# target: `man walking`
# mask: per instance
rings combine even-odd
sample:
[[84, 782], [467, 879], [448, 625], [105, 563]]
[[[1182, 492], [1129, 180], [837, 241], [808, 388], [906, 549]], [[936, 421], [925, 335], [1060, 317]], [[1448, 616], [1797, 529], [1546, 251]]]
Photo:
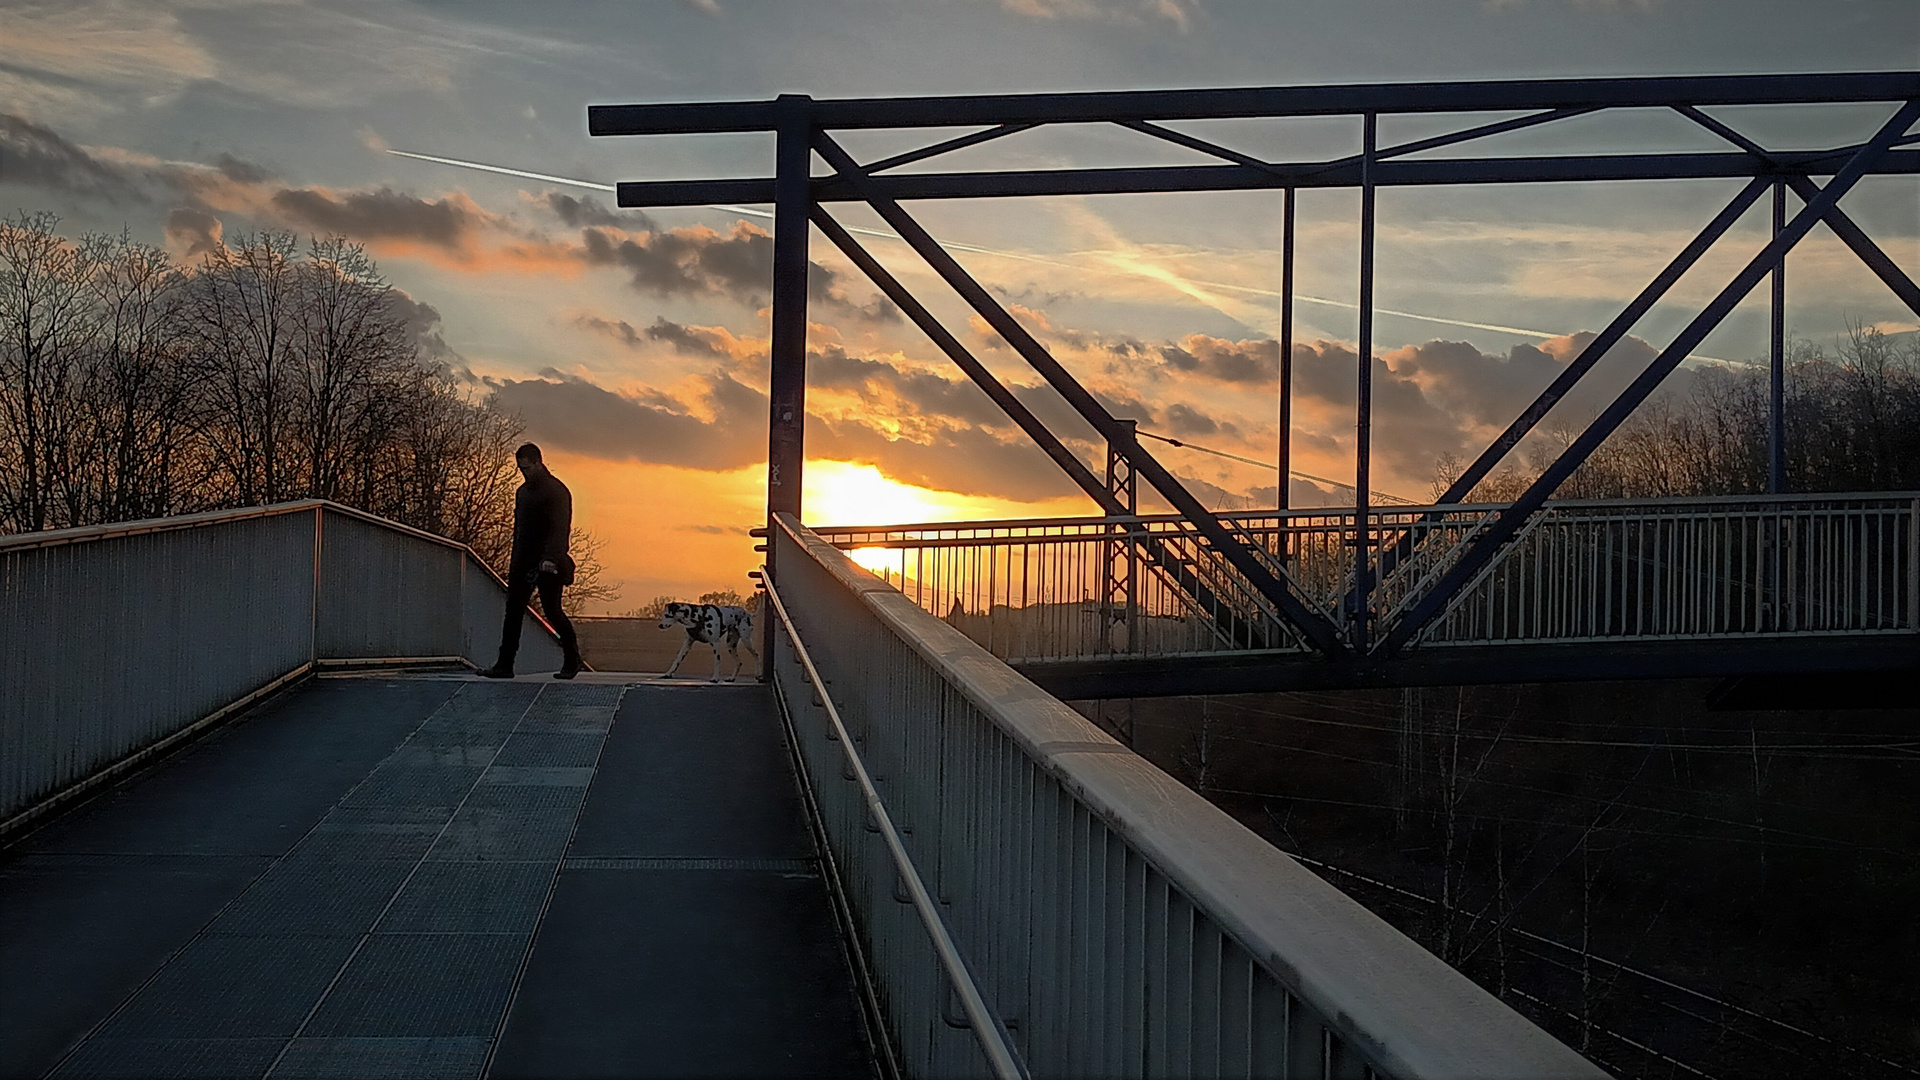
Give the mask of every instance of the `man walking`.
[[568, 552], [571, 523], [571, 493], [547, 468], [537, 444], [525, 443], [516, 450], [516, 466], [525, 479], [515, 495], [514, 537], [508, 577], [509, 593], [499, 655], [495, 666], [480, 673], [488, 678], [511, 678], [525, 611], [536, 587], [547, 619], [559, 635], [564, 652], [563, 666], [553, 677], [571, 680], [581, 668], [575, 631], [562, 609], [562, 588], [574, 581], [575, 565]]

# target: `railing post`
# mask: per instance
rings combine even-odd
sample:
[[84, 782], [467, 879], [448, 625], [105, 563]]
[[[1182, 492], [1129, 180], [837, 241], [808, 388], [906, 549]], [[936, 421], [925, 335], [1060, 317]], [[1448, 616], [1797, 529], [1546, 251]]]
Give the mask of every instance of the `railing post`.
[[314, 522], [312, 545], [312, 594], [310, 606], [309, 637], [309, 662], [318, 662], [318, 626], [320, 613], [323, 579], [322, 565], [324, 532], [324, 506], [317, 505], [313, 508]]
[[1907, 624], [1910, 629], [1920, 630], [1920, 497], [1911, 502], [1908, 529], [1908, 582]]
[[[1101, 616], [1104, 621], [1101, 643], [1123, 651], [1110, 640], [1114, 626], [1125, 623], [1125, 649], [1132, 650], [1138, 646], [1137, 577], [1137, 546], [1128, 538], [1135, 525], [1115, 526], [1106, 544], [1102, 564], [1103, 583]], [[1137, 479], [1132, 463], [1120, 447], [1109, 442], [1105, 478], [1108, 490], [1129, 516], [1138, 515]], [[1134, 420], [1118, 420], [1130, 432], [1138, 423]]]

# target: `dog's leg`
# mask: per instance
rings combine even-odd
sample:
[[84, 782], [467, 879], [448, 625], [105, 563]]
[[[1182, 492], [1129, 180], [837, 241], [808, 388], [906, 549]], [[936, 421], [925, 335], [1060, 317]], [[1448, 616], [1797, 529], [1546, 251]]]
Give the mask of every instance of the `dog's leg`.
[[728, 649], [735, 663], [734, 671], [725, 680], [730, 683], [737, 681], [743, 663], [740, 656], [738, 647], [739, 643], [736, 637], [729, 635], [728, 642]]
[[662, 678], [671, 678], [675, 676], [678, 668], [690, 651], [696, 640], [689, 634], [678, 655]]
[[712, 642], [714, 658], [714, 667], [710, 682], [717, 683], [721, 681], [720, 676], [722, 662], [721, 643], [717, 635]]

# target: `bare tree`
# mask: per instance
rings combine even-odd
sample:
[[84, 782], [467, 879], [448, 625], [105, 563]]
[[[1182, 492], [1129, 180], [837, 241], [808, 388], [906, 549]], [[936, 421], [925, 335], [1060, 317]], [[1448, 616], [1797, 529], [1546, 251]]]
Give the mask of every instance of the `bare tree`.
[[295, 239], [289, 232], [238, 236], [236, 246], [221, 246], [205, 256], [189, 292], [188, 323], [195, 342], [196, 375], [208, 416], [211, 447], [239, 506], [277, 502], [286, 496], [284, 450], [292, 394], [289, 385], [290, 350], [295, 336], [300, 287]]
[[204, 485], [205, 456], [197, 453], [198, 435], [178, 307], [184, 275], [163, 250], [135, 242], [125, 232], [113, 242], [91, 287], [101, 329], [88, 371], [86, 407], [95, 428], [92, 520], [121, 520], [162, 515], [196, 507], [195, 495]]
[[4, 440], [4, 480], [0, 480], [0, 513], [14, 530], [36, 530], [77, 523], [57, 503], [72, 461], [71, 432], [82, 413], [76, 402], [82, 357], [100, 331], [94, 315], [92, 284], [100, 269], [101, 249], [95, 241], [72, 242], [54, 233], [58, 219], [50, 213], [20, 214], [0, 221], [0, 341], [0, 440]]

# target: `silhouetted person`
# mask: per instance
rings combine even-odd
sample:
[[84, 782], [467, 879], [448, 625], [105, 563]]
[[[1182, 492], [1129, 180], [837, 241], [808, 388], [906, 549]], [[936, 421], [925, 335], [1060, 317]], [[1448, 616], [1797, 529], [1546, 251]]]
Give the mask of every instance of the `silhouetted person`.
[[564, 652], [563, 666], [553, 677], [571, 680], [581, 668], [575, 631], [562, 609], [562, 589], [574, 580], [575, 565], [568, 552], [571, 523], [571, 493], [544, 465], [539, 447], [527, 442], [516, 450], [516, 465], [525, 479], [516, 492], [513, 543], [508, 578], [509, 592], [498, 662], [480, 674], [492, 678], [511, 678], [525, 612], [536, 587], [547, 619], [559, 635]]

